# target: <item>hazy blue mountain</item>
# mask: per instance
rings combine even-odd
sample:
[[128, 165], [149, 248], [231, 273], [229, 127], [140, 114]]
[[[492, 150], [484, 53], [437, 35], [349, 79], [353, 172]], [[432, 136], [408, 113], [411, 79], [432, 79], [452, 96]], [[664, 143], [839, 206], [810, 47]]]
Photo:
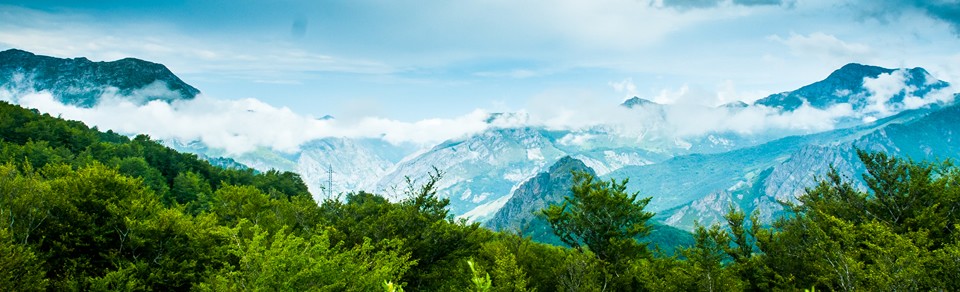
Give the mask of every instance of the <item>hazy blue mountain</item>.
[[382, 177], [377, 189], [389, 190], [403, 186], [406, 177], [421, 181], [434, 167], [444, 172], [444, 177], [439, 184], [439, 195], [450, 197], [452, 213], [463, 217], [482, 222], [493, 216], [507, 201], [515, 188], [528, 179], [545, 170], [564, 156], [571, 156], [604, 173], [626, 166], [650, 164], [670, 157], [669, 156], [636, 148], [622, 147], [615, 143], [568, 143], [570, 131], [554, 131], [533, 127], [515, 128], [493, 128], [471, 136], [447, 141], [436, 146], [429, 150], [407, 158]]
[[214, 157], [198, 156], [200, 159], [208, 161], [211, 165], [227, 169], [237, 169], [241, 170], [250, 169], [250, 168], [243, 164], [238, 162], [232, 158], [218, 157]]
[[626, 107], [631, 108], [646, 106], [656, 106], [661, 105], [657, 103], [649, 100], [634, 96], [634, 97], [628, 99], [624, 101], [621, 105]]
[[180, 99], [193, 99], [200, 91], [185, 83], [163, 65], [133, 58], [127, 58], [110, 62], [94, 62], [84, 58], [65, 59], [39, 55], [16, 49], [10, 49], [0, 53], [0, 84], [14, 90], [48, 91], [63, 103], [86, 107], [93, 107], [103, 95], [119, 95], [138, 103], [143, 103], [154, 100], [170, 101]]
[[[805, 102], [815, 108], [824, 109], [836, 104], [843, 103], [850, 103], [854, 110], [861, 110], [867, 103], [868, 92], [864, 87], [864, 78], [876, 78], [882, 74], [891, 74], [898, 70], [852, 63], [844, 66], [833, 72], [825, 79], [800, 88], [796, 90], [774, 94], [758, 100], [753, 104], [778, 108], [788, 111], [796, 110]], [[934, 78], [923, 68], [904, 69], [905, 85], [914, 89], [911, 93], [917, 96], [922, 96], [934, 90], [946, 87], [947, 83]], [[893, 104], [902, 102], [907, 92], [902, 91], [891, 98], [888, 103]]]
[[[565, 156], [552, 165], [546, 172], [541, 172], [520, 185], [500, 210], [490, 219], [484, 223], [485, 227], [495, 230], [519, 233], [525, 236], [529, 236], [535, 241], [559, 245], [563, 245], [559, 238], [555, 235], [546, 220], [535, 213], [553, 204], [561, 204], [566, 196], [571, 195], [571, 189], [573, 182], [573, 171], [585, 172], [596, 176], [596, 173], [582, 162], [569, 156]], [[654, 227], [649, 235], [641, 239], [651, 243], [651, 249], [655, 246], [667, 248], [666, 252], [672, 254], [677, 247], [688, 246], [693, 242], [692, 235], [688, 232], [657, 222], [650, 222]]]
[[[198, 141], [185, 143], [177, 141], [164, 141], [166, 145], [179, 151], [194, 153], [204, 157], [231, 157], [240, 163], [261, 171], [273, 169], [297, 172], [307, 185], [313, 196], [318, 202], [331, 197], [336, 197], [343, 193], [363, 190], [382, 193], [383, 189], [377, 189], [376, 184], [381, 177], [398, 162], [417, 149], [411, 146], [394, 145], [380, 139], [370, 138], [344, 138], [328, 137], [307, 142], [300, 147], [299, 151], [292, 153], [286, 153], [262, 147], [251, 152], [240, 154], [230, 154], [221, 149], [212, 149]], [[329, 171], [333, 172], [331, 185]], [[328, 184], [333, 187], [328, 189]]]
[[277, 170], [284, 171], [294, 171], [296, 167], [297, 154], [293, 154], [278, 152], [265, 147], [260, 147], [252, 151], [241, 154], [228, 153], [223, 149], [211, 148], [200, 141], [181, 141], [173, 139], [161, 141], [166, 146], [181, 152], [192, 153], [202, 157], [228, 157], [246, 166], [259, 171]]
[[703, 112], [715, 114], [727, 114], [731, 115], [749, 107], [745, 102], [734, 102], [715, 107], [711, 107], [703, 105], [682, 105], [662, 104], [638, 97], [631, 97], [620, 104], [630, 109], [631, 113], [636, 115], [636, 128], [631, 130], [634, 134], [624, 138], [616, 133], [601, 133], [595, 133], [596, 139], [623, 147], [642, 149], [663, 154], [667, 156], [672, 156], [699, 153], [700, 154], [719, 153], [760, 144], [792, 134], [803, 134], [798, 131], [760, 131], [747, 134], [728, 131], [707, 131], [698, 135], [678, 135], [677, 130], [678, 119], [697, 119], [692, 113]]
[[783, 209], [777, 201], [792, 201], [808, 187], [813, 185], [817, 176], [823, 177], [832, 166], [849, 178], [859, 179], [863, 171], [855, 152], [856, 148], [874, 151], [881, 151], [918, 160], [960, 158], [960, 106], [950, 106], [942, 108], [936, 107], [908, 111], [867, 125], [810, 135], [789, 137], [756, 146], [718, 154], [702, 155], [698, 154], [679, 156], [658, 164], [627, 167], [606, 175], [613, 178], [630, 177], [628, 189], [653, 198], [648, 209], [658, 213], [657, 218], [672, 226], [690, 230], [695, 220], [705, 224], [717, 223], [730, 205], [750, 212], [758, 210], [762, 218], [769, 221]]
[[450, 197], [451, 202], [450, 208], [453, 214], [468, 216], [475, 219], [490, 216], [505, 203], [514, 186], [527, 179], [566, 154], [556, 147], [549, 132], [531, 128], [513, 128], [511, 129], [493, 129], [468, 137], [444, 142], [423, 153], [399, 163], [392, 171], [383, 176], [378, 184], [378, 189], [387, 190], [404, 187], [405, 176], [419, 181], [435, 167], [445, 173], [439, 184], [439, 195]]
[[[421, 181], [434, 167], [444, 172], [444, 178], [438, 186], [440, 195], [451, 198], [450, 208], [453, 214], [481, 222], [492, 218], [527, 180], [546, 170], [562, 157], [572, 156], [604, 177], [629, 175], [642, 193], [655, 196], [651, 208], [658, 211], [668, 223], [687, 228], [693, 219], [713, 220], [717, 218], [690, 216], [692, 211], [666, 211], [692, 204], [687, 210], [705, 210], [714, 205], [726, 206], [735, 201], [750, 208], [775, 209], [776, 199], [765, 199], [749, 205], [741, 202], [748, 186], [767, 181], [766, 176], [807, 179], [806, 173], [816, 173], [814, 168], [798, 165], [793, 169], [772, 167], [791, 158], [795, 151], [822, 145], [809, 142], [809, 137], [791, 137], [778, 140], [784, 133], [758, 133], [750, 135], [726, 132], [708, 133], [701, 136], [677, 138], [661, 132], [667, 131], [665, 114], [669, 107], [636, 97], [625, 101], [622, 105], [643, 116], [646, 122], [636, 125], [649, 132], [642, 139], [622, 136], [602, 126], [576, 131], [550, 130], [536, 127], [492, 128], [477, 134], [447, 141], [417, 153], [410, 149], [390, 150], [393, 146], [379, 140], [381, 147], [373, 139], [363, 142], [353, 139], [330, 140], [305, 145], [303, 151], [288, 159], [276, 159], [282, 155], [260, 153], [237, 160], [258, 169], [270, 165], [283, 165], [301, 173], [314, 192], [322, 192], [326, 185], [328, 167], [332, 166], [334, 173], [334, 193], [361, 189], [382, 193], [395, 200], [401, 199], [406, 177]], [[897, 71], [864, 65], [860, 79], [849, 77], [861, 66], [847, 65], [819, 83], [841, 88], [863, 87], [863, 78]], [[889, 118], [851, 131], [865, 132], [897, 118]], [[792, 196], [799, 187], [770, 187], [770, 192], [785, 192]], [[739, 110], [749, 107], [741, 102], [722, 106], [731, 110]], [[833, 135], [817, 141], [836, 141], [844, 131], [835, 131]], [[510, 118], [510, 112], [491, 115], [490, 123], [499, 118]], [[923, 83], [933, 86], [946, 86], [940, 81], [924, 79]], [[920, 78], [928, 78], [923, 69], [911, 69]], [[811, 85], [794, 91], [811, 93], [816, 86]], [[851, 98], [835, 97], [837, 102], [851, 102]], [[318, 198], [325, 198], [325, 194], [314, 194]], [[726, 157], [715, 161], [714, 156]]]
[[500, 210], [490, 219], [484, 225], [489, 228], [496, 230], [521, 230], [528, 224], [536, 226], [535, 230], [525, 230], [538, 236], [535, 237], [547, 237], [552, 233], [545, 221], [534, 213], [552, 204], [561, 204], [564, 197], [571, 194], [570, 188], [573, 184], [573, 171], [585, 172], [596, 176], [595, 172], [581, 161], [569, 156], [565, 156], [549, 167], [547, 171], [539, 173], [520, 185]]
[[200, 159], [208, 161], [212, 165], [229, 169], [252, 169], [256, 172], [260, 172], [258, 169], [251, 167], [232, 158], [224, 156], [224, 153], [215, 151], [209, 151], [206, 146], [199, 142], [185, 143], [181, 143], [178, 141], [174, 141], [160, 141], [160, 143], [179, 152], [190, 153], [195, 154]]
[[[416, 150], [413, 146], [395, 145], [381, 139], [371, 138], [323, 138], [305, 143], [301, 148], [294, 172], [300, 173], [315, 199], [322, 199], [336, 197], [343, 193], [353, 192], [362, 190], [370, 192], [383, 193], [383, 190], [376, 188], [378, 180], [406, 156]], [[333, 171], [331, 184], [329, 171]], [[332, 188], [328, 190], [328, 182]]]
[[749, 106], [747, 103], [740, 101], [733, 101], [735, 102], [726, 103], [719, 106], [719, 107], [731, 109], [740, 109], [745, 108]]

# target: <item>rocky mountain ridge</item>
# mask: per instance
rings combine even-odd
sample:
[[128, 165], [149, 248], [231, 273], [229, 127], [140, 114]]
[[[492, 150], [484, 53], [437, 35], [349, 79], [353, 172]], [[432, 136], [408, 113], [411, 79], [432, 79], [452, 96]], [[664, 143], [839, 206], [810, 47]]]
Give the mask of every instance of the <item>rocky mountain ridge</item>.
[[119, 96], [139, 104], [155, 100], [169, 101], [181, 99], [191, 99], [198, 95], [201, 91], [184, 82], [163, 65], [133, 58], [126, 58], [109, 62], [94, 62], [82, 57], [67, 59], [38, 55], [18, 49], [11, 49], [0, 52], [0, 84], [15, 90], [50, 91], [58, 101], [68, 104], [91, 108], [106, 95]]

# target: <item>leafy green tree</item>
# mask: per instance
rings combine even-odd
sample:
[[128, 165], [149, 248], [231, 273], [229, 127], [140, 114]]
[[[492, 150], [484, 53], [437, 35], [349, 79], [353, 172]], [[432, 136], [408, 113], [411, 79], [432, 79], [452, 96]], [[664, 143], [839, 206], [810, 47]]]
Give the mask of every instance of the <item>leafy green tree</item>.
[[310, 193], [298, 174], [290, 172], [283, 172], [271, 170], [256, 176], [255, 176], [251, 184], [257, 187], [265, 193], [277, 198], [284, 197], [297, 196], [311, 198]]
[[552, 205], [541, 211], [557, 236], [566, 244], [583, 252], [585, 247], [603, 262], [612, 264], [611, 273], [615, 281], [619, 281], [621, 271], [629, 260], [650, 257], [645, 243], [638, 242], [637, 238], [648, 234], [651, 228], [647, 223], [654, 214], [643, 210], [651, 198], [638, 199], [638, 193], [630, 194], [626, 192], [626, 179], [619, 182], [612, 180], [608, 182], [597, 180], [590, 174], [579, 172], [574, 174], [574, 184], [571, 189], [573, 193], [565, 198], [561, 205]]
[[568, 255], [576, 251], [571, 249], [532, 241], [530, 237], [511, 232], [501, 232], [482, 244], [477, 260], [485, 266], [491, 267], [490, 272], [494, 290], [499, 291], [552, 291], [557, 289], [557, 280], [562, 272], [558, 267], [564, 266]]
[[896, 233], [901, 234], [909, 232], [926, 231], [935, 242], [933, 247], [939, 247], [948, 240], [955, 224], [960, 222], [960, 187], [956, 183], [956, 168], [951, 175], [948, 164], [917, 162], [888, 156], [883, 152], [869, 153], [858, 149], [858, 154], [867, 171], [863, 178], [871, 193], [865, 205], [865, 219], [877, 220], [885, 223]]
[[[940, 249], [933, 251], [928, 266], [928, 272], [932, 278], [936, 280], [939, 285], [934, 285], [935, 288], [940, 288], [935, 290], [957, 290], [960, 286], [960, 279], [955, 275], [960, 275], [960, 233], [954, 233], [952, 241]], [[954, 229], [960, 228], [960, 226], [955, 226]]]
[[484, 272], [472, 259], [466, 261], [472, 275], [471, 281], [472, 285], [472, 291], [481, 292], [486, 292], [491, 291], [492, 287], [492, 282], [489, 274]]
[[[141, 178], [146, 186], [148, 186], [154, 193], [162, 196], [167, 194], [170, 188], [167, 184], [161, 173], [157, 170], [153, 168], [141, 157], [127, 157], [120, 159], [116, 159], [116, 166], [119, 172], [125, 175], [135, 178]], [[175, 180], [175, 186], [177, 185]]]
[[493, 283], [492, 291], [513, 291], [518, 292], [531, 290], [528, 284], [528, 277], [518, 262], [516, 254], [507, 247], [503, 240], [492, 240], [482, 244], [480, 254], [488, 259], [490, 270], [489, 272]]
[[174, 180], [168, 196], [163, 197], [164, 203], [170, 205], [175, 204], [182, 205], [186, 205], [195, 213], [202, 211], [208, 210], [212, 199], [212, 189], [208, 181], [195, 173], [187, 171], [177, 175]]
[[[371, 291], [380, 289], [383, 282], [395, 282], [411, 264], [408, 257], [400, 253], [397, 249], [398, 241], [381, 242], [383, 248], [377, 249], [369, 240], [358, 246], [345, 249], [332, 245], [325, 232], [306, 238], [297, 236], [284, 229], [277, 230], [272, 233], [242, 219], [237, 227], [230, 230], [232, 240], [230, 252], [240, 259], [237, 265], [227, 267], [211, 277], [202, 285], [200, 290], [231, 291]], [[246, 238], [242, 233], [252, 233], [252, 238]]]
[[52, 210], [58, 205], [62, 204], [65, 198], [53, 192], [48, 182], [44, 181], [40, 174], [35, 171], [29, 162], [22, 165], [23, 171], [18, 170], [16, 166], [9, 164], [0, 165], [0, 226], [8, 227], [10, 235], [18, 244], [26, 244], [34, 242], [42, 237], [42, 227], [56, 216]]
[[786, 286], [796, 289], [814, 286], [834, 290], [956, 290], [949, 278], [931, 272], [943, 262], [937, 258], [950, 253], [944, 249], [956, 241], [951, 235], [956, 227], [956, 171], [949, 168], [949, 164], [919, 163], [887, 156], [881, 153], [867, 153], [860, 150], [859, 155], [866, 169], [864, 177], [868, 193], [861, 190], [832, 170], [823, 181], [799, 198], [800, 204], [790, 205], [795, 214], [778, 222], [771, 233], [757, 232], [757, 245], [765, 254], [765, 266], [770, 269], [770, 276]]
[[633, 262], [627, 271], [641, 285], [637, 287], [637, 291], [696, 291], [697, 279], [694, 274], [690, 272], [690, 268], [686, 261], [679, 259], [679, 254], [668, 256], [661, 254], [660, 255], [649, 259], [640, 259]]
[[210, 210], [219, 216], [222, 225], [230, 227], [234, 227], [243, 220], [247, 220], [253, 224], [258, 225], [269, 230], [276, 230], [283, 226], [282, 222], [282, 218], [278, 218], [279, 213], [276, 211], [277, 201], [271, 199], [268, 195], [264, 194], [258, 189], [252, 186], [239, 186], [227, 185], [216, 191]]
[[554, 290], [559, 291], [602, 291], [607, 285], [609, 274], [604, 271], [604, 264], [589, 250], [575, 252], [566, 253], [562, 264], [555, 267], [555, 273], [558, 277], [554, 280], [556, 284]]
[[6, 228], [0, 228], [0, 262], [0, 286], [10, 291], [44, 291], [48, 283], [46, 272], [43, 268], [42, 261], [29, 246], [17, 243], [10, 231]]
[[680, 252], [687, 258], [688, 270], [695, 280], [695, 291], [729, 291], [742, 290], [740, 281], [731, 270], [725, 269], [724, 264], [727, 260], [726, 252], [730, 245], [730, 239], [727, 233], [722, 230], [719, 224], [715, 224], [709, 228], [696, 224], [694, 235], [695, 245]]
[[338, 234], [332, 234], [331, 238], [341, 238], [349, 246], [358, 245], [368, 238], [375, 243], [396, 238], [403, 242], [403, 250], [409, 253], [415, 263], [401, 280], [407, 290], [464, 290], [463, 284], [469, 282], [470, 277], [469, 272], [463, 264], [464, 260], [478, 253], [481, 243], [492, 237], [492, 232], [481, 228], [478, 223], [468, 223], [463, 220], [454, 220], [448, 213], [447, 207], [450, 199], [437, 197], [435, 186], [442, 176], [439, 172], [432, 172], [424, 184], [418, 185], [410, 181], [403, 200], [397, 203], [392, 203], [380, 196], [363, 192], [346, 195], [346, 203], [335, 200], [325, 201], [321, 207], [322, 221], [327, 222]]
[[50, 180], [52, 193], [67, 194], [64, 200], [51, 208], [51, 217], [39, 229], [38, 251], [46, 254], [49, 274], [55, 280], [53, 284], [58, 289], [126, 289], [181, 290], [189, 288], [209, 271], [219, 265], [216, 247], [225, 243], [211, 233], [215, 221], [208, 217], [195, 218], [184, 214], [180, 209], [165, 209], [156, 195], [144, 187], [141, 180], [122, 176], [113, 169], [99, 164], [74, 171], [68, 167], [46, 167], [44, 173]]

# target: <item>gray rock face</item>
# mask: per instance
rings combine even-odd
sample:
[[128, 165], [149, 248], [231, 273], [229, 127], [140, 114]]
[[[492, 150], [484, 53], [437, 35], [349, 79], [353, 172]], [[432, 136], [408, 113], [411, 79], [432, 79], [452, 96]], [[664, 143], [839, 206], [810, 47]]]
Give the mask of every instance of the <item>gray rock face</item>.
[[[379, 139], [324, 138], [308, 142], [302, 146], [297, 160], [295, 171], [301, 175], [316, 200], [320, 202], [326, 199], [332, 199], [349, 192], [364, 191], [382, 193], [382, 190], [375, 189], [376, 182], [409, 151]], [[332, 182], [329, 181], [331, 174], [327, 171], [332, 171]]]
[[[806, 188], [815, 186], [818, 178], [824, 178], [832, 167], [855, 186], [866, 190], [862, 178], [865, 171], [856, 153], [856, 149], [885, 152], [891, 155], [922, 161], [938, 161], [960, 158], [960, 104], [937, 109], [905, 112], [874, 125], [780, 140], [740, 151], [702, 157], [695, 164], [681, 163], [686, 160], [681, 157], [660, 165], [662, 171], [677, 171], [674, 178], [665, 181], [706, 181], [701, 187], [683, 188], [684, 183], [660, 188], [664, 194], [660, 202], [673, 198], [672, 204], [661, 204], [657, 218], [672, 226], [688, 230], [692, 229], [694, 220], [706, 225], [722, 221], [722, 216], [730, 206], [749, 212], [757, 211], [764, 222], [770, 222], [784, 211], [780, 202], [795, 202], [797, 197], [805, 193]], [[637, 180], [635, 176], [651, 173], [643, 166], [625, 170], [639, 183], [630, 189], [654, 189], [645, 181]], [[724, 165], [727, 169], [711, 172], [684, 170], [688, 168], [709, 168]], [[746, 153], [759, 154], [752, 157]], [[697, 196], [705, 192], [707, 196]]]
[[859, 161], [854, 152], [848, 147], [825, 147], [813, 145], [809, 145], [800, 148], [797, 152], [793, 153], [790, 158], [773, 168], [769, 176], [765, 178], [761, 186], [765, 195], [777, 201], [793, 201], [798, 196], [803, 194], [805, 188], [816, 184], [817, 180], [824, 177], [829, 171], [831, 166], [844, 174], [859, 174]]
[[127, 58], [110, 62], [94, 62], [84, 58], [65, 59], [39, 55], [15, 49], [0, 52], [0, 83], [15, 90], [49, 91], [62, 103], [86, 107], [91, 107], [97, 104], [102, 96], [111, 94], [122, 96], [140, 104], [155, 100], [171, 101], [181, 99], [191, 99], [201, 92], [197, 89], [184, 82], [163, 65], [133, 58]]
[[478, 221], [483, 221], [493, 215], [505, 201], [515, 186], [536, 174], [566, 154], [556, 146], [553, 140], [546, 131], [533, 128], [507, 128], [505, 129], [491, 129], [466, 138], [451, 140], [440, 144], [427, 151], [399, 163], [389, 172], [383, 175], [377, 184], [377, 188], [387, 190], [403, 186], [406, 177], [420, 181], [435, 167], [443, 171], [444, 175], [438, 186], [438, 195], [450, 198], [451, 202], [450, 207], [452, 213]]
[[[586, 172], [595, 176], [594, 171], [579, 160], [565, 156], [552, 165], [547, 172], [540, 173], [520, 185], [506, 203], [484, 226], [496, 230], [518, 230], [535, 221], [544, 221], [534, 213], [552, 204], [562, 203], [564, 197], [570, 195], [570, 189], [573, 184], [573, 171]], [[540, 222], [539, 226], [543, 226], [545, 222]]]

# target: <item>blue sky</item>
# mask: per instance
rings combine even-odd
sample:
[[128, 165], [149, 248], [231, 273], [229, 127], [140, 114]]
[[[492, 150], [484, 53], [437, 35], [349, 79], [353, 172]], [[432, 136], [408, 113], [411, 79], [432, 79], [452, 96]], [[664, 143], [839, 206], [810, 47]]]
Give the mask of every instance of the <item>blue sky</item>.
[[461, 117], [479, 108], [490, 112], [528, 110], [548, 99], [566, 100], [569, 96], [598, 103], [618, 103], [632, 94], [666, 103], [690, 103], [714, 105], [737, 100], [751, 101], [771, 93], [790, 90], [821, 79], [844, 63], [857, 62], [890, 67], [925, 67], [940, 79], [960, 83], [960, 0], [905, 1], [883, 0], [809, 1], [719, 1], [613, 0], [591, 1], [320, 1], [298, 0], [264, 1], [30, 1], [0, 1], [0, 49], [18, 48], [45, 55], [110, 60], [131, 56], [164, 64], [207, 96], [222, 99], [254, 98], [304, 115], [345, 117], [374, 116], [405, 121]]

